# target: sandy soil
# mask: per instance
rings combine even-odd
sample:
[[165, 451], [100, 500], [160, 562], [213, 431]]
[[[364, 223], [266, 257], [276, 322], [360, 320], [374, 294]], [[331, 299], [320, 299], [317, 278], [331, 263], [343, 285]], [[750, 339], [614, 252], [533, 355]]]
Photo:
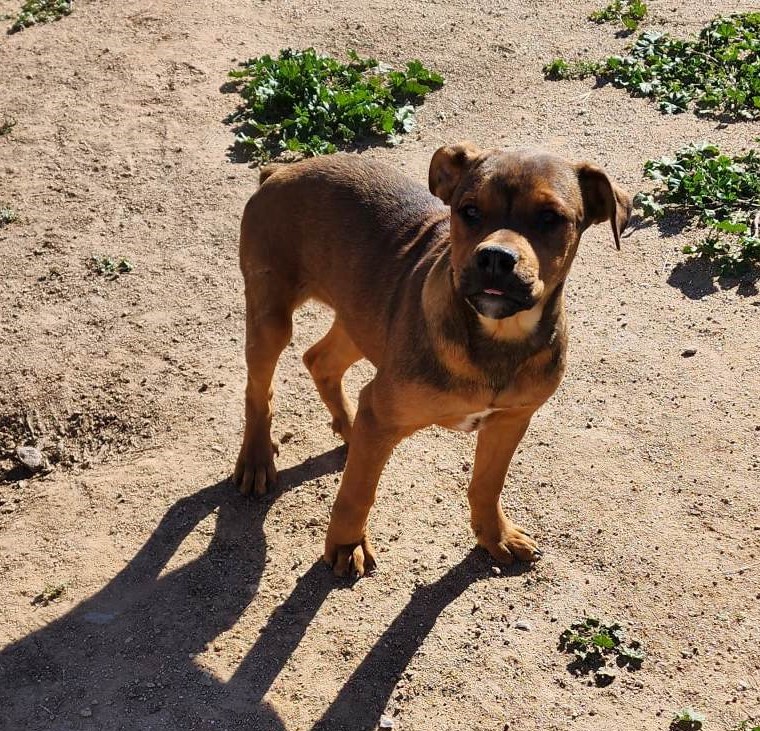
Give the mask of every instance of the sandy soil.
[[[241, 209], [256, 185], [256, 171], [227, 157], [232, 134], [223, 121], [237, 100], [219, 91], [237, 60], [292, 45], [341, 54], [349, 47], [391, 62], [417, 57], [444, 73], [448, 84], [420, 109], [418, 133], [397, 148], [366, 151], [423, 180], [434, 148], [466, 137], [484, 145], [538, 145], [601, 163], [632, 193], [642, 187], [642, 162], [707, 137], [735, 152], [760, 135], [760, 124], [719, 125], [690, 115], [663, 117], [647, 102], [589, 82], [545, 83], [539, 70], [552, 56], [619, 51], [626, 41], [583, 19], [598, 3], [437, 0], [196, 2], [141, 0], [127, 3], [78, 1], [70, 18], [0, 39], [0, 114], [18, 120], [12, 134], [0, 137], [0, 198], [19, 212], [19, 221], [0, 230], [0, 546], [0, 727], [7, 729], [372, 729], [386, 713], [397, 729], [548, 730], [667, 729], [674, 710], [691, 705], [709, 717], [705, 729], [726, 731], [760, 713], [760, 373], [758, 362], [759, 299], [757, 278], [721, 283], [678, 253], [694, 231], [635, 226], [617, 254], [604, 226], [587, 233], [569, 282], [570, 368], [562, 388], [535, 418], [509, 476], [503, 500], [514, 517], [539, 537], [547, 556], [533, 569], [495, 570], [469, 534], [465, 495], [475, 437], [429, 429], [399, 446], [383, 476], [372, 524], [381, 559], [380, 573], [353, 585], [336, 582], [318, 559], [344, 456], [299, 356], [329, 325], [330, 313], [310, 305], [298, 313], [294, 341], [279, 363], [274, 435], [281, 440], [281, 490], [260, 502], [241, 498], [226, 482], [241, 440], [244, 320], [236, 238]], [[562, 628], [587, 613], [622, 622], [642, 640], [649, 655], [639, 673], [623, 673], [606, 689], [570, 674], [556, 644]], [[716, 13], [747, 8], [745, 2], [650, 0], [654, 26], [678, 33], [692, 32]], [[11, 457], [18, 444], [38, 444], [58, 465], [46, 476], [26, 476]], [[129, 257], [135, 270], [110, 281], [87, 270], [88, 256]], [[349, 373], [354, 392], [372, 371], [361, 364]], [[45, 587], [64, 589], [48, 604], [38, 597]], [[0, 0], [0, 14], [17, 9], [18, 0]]]

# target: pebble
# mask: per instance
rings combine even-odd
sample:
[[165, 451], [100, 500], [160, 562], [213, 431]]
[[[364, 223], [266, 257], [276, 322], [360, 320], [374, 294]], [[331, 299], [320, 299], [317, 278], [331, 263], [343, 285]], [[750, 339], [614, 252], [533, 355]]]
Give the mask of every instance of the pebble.
[[87, 622], [92, 624], [103, 625], [110, 624], [116, 617], [116, 613], [92, 611], [84, 614], [83, 619]]
[[524, 631], [532, 631], [532, 626], [530, 622], [526, 620], [518, 620], [514, 625], [516, 629]]
[[80, 710], [79, 715], [86, 718], [90, 717], [94, 714], [90, 708], [82, 708], [84, 709]]
[[393, 719], [387, 716], [382, 715], [380, 720], [379, 727], [381, 729], [393, 729], [395, 724]]
[[684, 358], [692, 357], [696, 355], [698, 349], [694, 348], [688, 348], [684, 350], [683, 350], [681, 354]]
[[19, 446], [16, 450], [17, 458], [28, 468], [33, 471], [40, 471], [45, 465], [45, 458], [42, 452], [37, 448], [29, 446]]

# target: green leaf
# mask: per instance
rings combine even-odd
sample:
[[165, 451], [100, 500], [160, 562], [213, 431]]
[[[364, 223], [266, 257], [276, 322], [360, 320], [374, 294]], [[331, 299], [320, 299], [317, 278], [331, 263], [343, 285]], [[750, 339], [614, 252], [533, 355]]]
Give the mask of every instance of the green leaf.
[[747, 224], [743, 222], [733, 222], [728, 220], [724, 220], [712, 224], [714, 228], [721, 232], [735, 234], [742, 234], [747, 233], [749, 229]]
[[597, 646], [601, 648], [608, 649], [612, 649], [616, 644], [614, 640], [611, 637], [604, 633], [599, 633], [592, 636], [591, 641]]

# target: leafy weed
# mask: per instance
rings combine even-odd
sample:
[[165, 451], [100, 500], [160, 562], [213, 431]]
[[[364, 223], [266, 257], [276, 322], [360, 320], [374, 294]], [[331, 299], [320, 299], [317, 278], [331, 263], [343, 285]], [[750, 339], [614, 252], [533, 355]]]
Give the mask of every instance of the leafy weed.
[[690, 708], [685, 708], [678, 711], [673, 718], [669, 728], [672, 731], [699, 731], [703, 728], [703, 724], [705, 720], [705, 716]]
[[633, 31], [637, 29], [640, 22], [646, 16], [647, 10], [647, 4], [641, 0], [613, 0], [609, 5], [597, 11], [593, 12], [589, 15], [589, 20], [599, 23], [612, 22], [620, 22], [627, 31]]
[[719, 17], [707, 24], [695, 39], [681, 40], [666, 34], [649, 31], [642, 32], [626, 56], [612, 56], [602, 61], [568, 62], [557, 58], [543, 68], [547, 79], [585, 78], [592, 75], [628, 90], [632, 95], [652, 98], [664, 114], [682, 113], [693, 107], [697, 114], [730, 119], [760, 119], [760, 11]]
[[575, 659], [569, 668], [578, 675], [593, 672], [597, 685], [607, 685], [614, 680], [616, 673], [615, 668], [627, 667], [633, 671], [640, 668], [646, 656], [638, 640], [626, 640], [625, 631], [619, 623], [604, 624], [598, 619], [590, 617], [573, 623], [561, 633], [559, 645], [560, 649], [575, 656]]
[[698, 145], [689, 145], [677, 151], [675, 157], [647, 161], [644, 168], [645, 175], [661, 186], [650, 194], [639, 194], [635, 201], [646, 217], [659, 218], [670, 212], [679, 212], [697, 220], [698, 224], [709, 229], [706, 238], [695, 246], [686, 246], [683, 253], [700, 255], [715, 262], [723, 275], [741, 274], [760, 264], [760, 153], [753, 148], [745, 154], [733, 157], [723, 154], [716, 145], [706, 143]]
[[58, 20], [72, 12], [72, 0], [26, 0], [23, 4], [19, 13], [8, 31], [9, 34], [15, 33], [29, 27], [37, 24], [50, 22]]
[[3, 120], [0, 124], [0, 136], [4, 136], [9, 134], [17, 124], [16, 120], [12, 118], [3, 118]]
[[131, 261], [125, 258], [121, 257], [117, 259], [107, 255], [98, 257], [93, 255], [86, 262], [89, 269], [96, 274], [111, 280], [117, 279], [121, 274], [125, 274], [130, 272], [135, 268]]
[[13, 209], [8, 206], [4, 204], [0, 204], [0, 229], [11, 223], [15, 222], [18, 218], [17, 213]]
[[581, 60], [568, 62], [560, 58], [553, 60], [542, 68], [545, 78], [552, 80], [560, 80], [583, 79], [595, 75], [600, 72], [601, 66], [599, 62]]
[[311, 156], [330, 153], [361, 138], [385, 136], [387, 144], [398, 144], [403, 134], [415, 127], [414, 105], [420, 103], [428, 93], [443, 86], [443, 78], [437, 73], [429, 70], [416, 60], [408, 62], [404, 70], [394, 70], [371, 58], [362, 59], [353, 51], [348, 52], [349, 60], [347, 64], [308, 48], [304, 50], [285, 49], [275, 59], [268, 55], [243, 62], [242, 68], [228, 72], [245, 103], [227, 120], [238, 125], [236, 140], [250, 159], [261, 162], [284, 153], [299, 156]]
[[34, 606], [47, 606], [52, 602], [60, 598], [65, 592], [67, 588], [66, 584], [53, 585], [47, 584], [42, 591], [31, 600], [31, 604]]

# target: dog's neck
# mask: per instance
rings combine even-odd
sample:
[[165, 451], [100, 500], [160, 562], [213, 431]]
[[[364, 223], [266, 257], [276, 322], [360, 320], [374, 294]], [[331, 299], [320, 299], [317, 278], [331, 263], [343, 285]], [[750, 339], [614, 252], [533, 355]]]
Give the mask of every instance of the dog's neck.
[[466, 378], [466, 369], [459, 367], [464, 359], [484, 374], [495, 390], [504, 389], [519, 366], [543, 352], [548, 355], [547, 362], [549, 369], [562, 366], [566, 344], [566, 323], [564, 307], [564, 279], [539, 304], [530, 309], [501, 320], [491, 320], [480, 315], [461, 297], [455, 285], [448, 250], [440, 255], [429, 272], [423, 291], [423, 308], [427, 319], [436, 325], [432, 330], [440, 334], [441, 342], [436, 343], [436, 350], [441, 361], [453, 373]]

